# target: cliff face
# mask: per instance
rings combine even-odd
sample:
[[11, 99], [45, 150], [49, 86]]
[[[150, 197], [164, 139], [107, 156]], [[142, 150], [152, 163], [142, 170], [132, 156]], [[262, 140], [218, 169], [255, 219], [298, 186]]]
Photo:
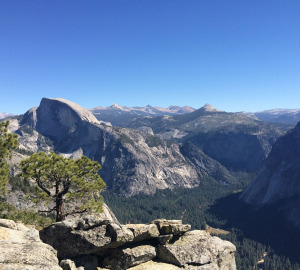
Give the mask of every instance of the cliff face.
[[[137, 130], [100, 125], [98, 121], [90, 112], [76, 104], [62, 99], [51, 99], [43, 98], [39, 107], [29, 110], [15, 128], [17, 133], [21, 135], [19, 140], [23, 146], [34, 151], [48, 151], [52, 149], [65, 155], [75, 158], [83, 154], [99, 162], [103, 168], [100, 174], [110, 188], [119, 193], [128, 196], [140, 193], [153, 193], [157, 189], [180, 187], [192, 188], [197, 186], [204, 177], [213, 172], [219, 175], [221, 166], [215, 161], [213, 166], [209, 165], [213, 163], [203, 152], [200, 160], [205, 161], [200, 168], [195, 162], [190, 160], [190, 155], [181, 149], [177, 143], [171, 143], [145, 132]], [[227, 171], [221, 181], [229, 182], [234, 180]]]
[[300, 212], [299, 208], [300, 184], [300, 122], [294, 129], [286, 135], [280, 138], [274, 145], [269, 156], [266, 160], [256, 179], [249, 186], [241, 196], [240, 199], [249, 204], [260, 205], [269, 204], [273, 204], [282, 202], [281, 208], [285, 213], [287, 217], [300, 227]]

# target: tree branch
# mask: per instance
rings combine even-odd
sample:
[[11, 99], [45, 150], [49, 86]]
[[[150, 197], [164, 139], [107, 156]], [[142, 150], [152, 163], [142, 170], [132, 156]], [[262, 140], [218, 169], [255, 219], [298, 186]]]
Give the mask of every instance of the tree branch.
[[79, 211], [75, 211], [65, 214], [68, 215], [79, 214], [87, 212], [87, 209], [85, 209], [80, 211], [78, 210]]
[[56, 211], [56, 206], [51, 209], [49, 210], [38, 210], [38, 212], [45, 213], [49, 213], [54, 211], [55, 209]]
[[52, 197], [51, 194], [51, 192], [44, 187], [40, 181], [40, 179], [36, 179], [36, 182], [41, 189], [46, 193], [47, 193], [48, 196]]

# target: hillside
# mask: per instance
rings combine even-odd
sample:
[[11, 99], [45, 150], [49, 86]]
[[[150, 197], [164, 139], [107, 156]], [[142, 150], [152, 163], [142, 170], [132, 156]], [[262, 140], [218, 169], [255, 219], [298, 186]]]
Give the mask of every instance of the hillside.
[[300, 122], [294, 129], [284, 136], [279, 139], [274, 145], [270, 154], [266, 160], [256, 179], [252, 182], [241, 196], [240, 199], [249, 204], [258, 206], [269, 205], [277, 205], [287, 218], [300, 228], [300, 149]]
[[141, 128], [146, 127], [151, 128], [155, 135], [165, 139], [171, 139], [180, 142], [184, 142], [189, 141], [201, 148], [203, 152], [219, 162], [229, 170], [240, 171], [256, 171], [261, 168], [263, 160], [267, 157], [271, 149], [272, 144], [281, 136], [294, 126], [292, 124], [268, 123], [256, 120], [247, 115], [238, 113], [229, 113], [217, 110], [207, 103], [205, 106], [189, 114], [172, 116], [147, 117], [139, 118], [131, 122], [127, 127], [134, 128]]

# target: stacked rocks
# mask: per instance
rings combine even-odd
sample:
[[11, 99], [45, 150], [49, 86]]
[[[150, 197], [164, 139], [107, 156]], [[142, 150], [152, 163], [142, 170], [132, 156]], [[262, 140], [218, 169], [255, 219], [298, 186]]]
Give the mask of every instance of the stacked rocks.
[[122, 225], [113, 220], [93, 215], [79, 218], [75, 218], [61, 222], [58, 222], [44, 229], [40, 233], [41, 239], [55, 248], [61, 261], [60, 264], [63, 269], [112, 269], [116, 270], [127, 269], [213, 269], [232, 270], [236, 269], [234, 256], [235, 252], [235, 246], [231, 243], [212, 236], [207, 232], [198, 230], [192, 231], [187, 231], [192, 227], [187, 224], [182, 224], [181, 220], [169, 220], [161, 219], [155, 220], [149, 224], [132, 224]]

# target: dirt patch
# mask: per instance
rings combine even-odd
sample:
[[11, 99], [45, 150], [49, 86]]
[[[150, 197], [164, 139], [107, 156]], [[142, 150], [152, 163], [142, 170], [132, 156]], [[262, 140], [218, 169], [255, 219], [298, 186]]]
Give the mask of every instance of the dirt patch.
[[206, 225], [206, 229], [205, 230], [211, 234], [215, 235], [226, 234], [230, 234], [230, 232], [228, 231], [217, 228], [210, 227], [209, 225]]

